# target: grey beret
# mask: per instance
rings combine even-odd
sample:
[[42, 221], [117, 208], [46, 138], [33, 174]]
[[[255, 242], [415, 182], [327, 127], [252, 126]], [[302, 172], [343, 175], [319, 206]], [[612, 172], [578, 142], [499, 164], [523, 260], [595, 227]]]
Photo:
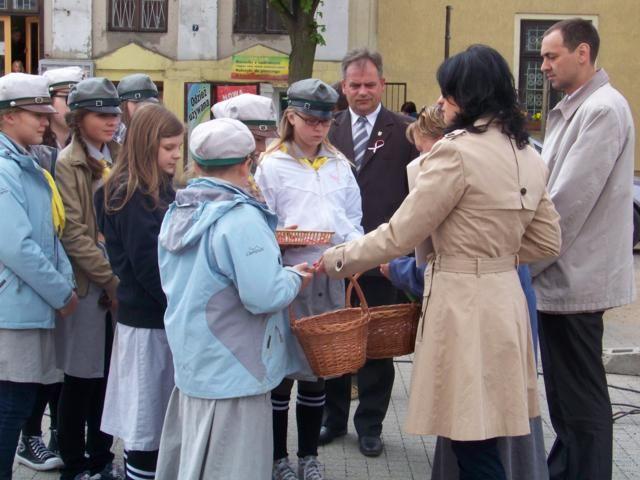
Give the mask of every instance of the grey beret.
[[111, 81], [105, 78], [97, 77], [93, 77], [81, 81], [72, 87], [67, 100], [70, 110], [75, 110], [81, 108], [99, 113], [116, 114], [121, 114], [120, 102], [116, 88]]
[[118, 84], [117, 91], [121, 101], [127, 100], [136, 102], [145, 101], [158, 102], [158, 96], [159, 96], [157, 87], [148, 75], [139, 73], [137, 73], [122, 78]]
[[335, 89], [326, 83], [318, 79], [311, 78], [298, 81], [292, 84], [287, 91], [288, 101], [289, 106], [303, 113], [320, 118], [331, 118], [333, 109], [338, 100], [339, 96]]

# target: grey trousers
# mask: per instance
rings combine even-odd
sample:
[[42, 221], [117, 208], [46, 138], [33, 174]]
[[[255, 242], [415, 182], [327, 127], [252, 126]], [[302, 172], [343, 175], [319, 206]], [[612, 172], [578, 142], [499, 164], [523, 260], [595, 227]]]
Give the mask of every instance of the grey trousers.
[[[527, 436], [498, 438], [497, 444], [503, 466], [509, 480], [549, 480], [549, 473], [547, 467], [541, 416], [530, 419], [531, 434]], [[431, 480], [450, 480], [459, 478], [459, 471], [456, 457], [451, 448], [451, 440], [439, 436], [437, 441]]]
[[247, 479], [264, 480], [271, 480], [273, 457], [272, 412], [270, 393], [255, 396], [221, 400], [213, 400], [196, 398], [185, 395], [177, 387], [173, 390], [168, 406], [163, 429], [155, 480], [198, 480], [202, 479], [233, 480]]

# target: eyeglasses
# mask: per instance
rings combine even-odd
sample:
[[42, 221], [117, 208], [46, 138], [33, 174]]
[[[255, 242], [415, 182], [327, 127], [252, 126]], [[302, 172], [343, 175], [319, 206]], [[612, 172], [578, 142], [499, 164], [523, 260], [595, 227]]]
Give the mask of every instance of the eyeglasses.
[[303, 120], [306, 125], [311, 127], [315, 127], [319, 125], [323, 127], [329, 127], [333, 121], [333, 119], [332, 118], [326, 119], [322, 119], [305, 117], [301, 115], [296, 112], [294, 112], [294, 114]]

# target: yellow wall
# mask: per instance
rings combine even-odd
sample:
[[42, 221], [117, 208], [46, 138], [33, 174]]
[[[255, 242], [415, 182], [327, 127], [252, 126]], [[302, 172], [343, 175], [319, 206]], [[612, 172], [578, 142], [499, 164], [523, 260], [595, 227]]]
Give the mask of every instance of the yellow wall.
[[[215, 82], [239, 82], [231, 78], [232, 58], [229, 57], [215, 61], [175, 61], [146, 49], [136, 44], [132, 43], [96, 60], [96, 76], [103, 76], [116, 81], [127, 75], [134, 73], [146, 73], [155, 81], [163, 81], [163, 104], [180, 118], [184, 118], [184, 84], [188, 82], [210, 81]], [[339, 62], [314, 62], [314, 76], [331, 84], [340, 78]], [[280, 52], [258, 45], [237, 53], [241, 54], [262, 56], [281, 55]]]
[[[385, 60], [385, 75], [388, 82], [407, 82], [407, 98], [419, 105], [435, 102], [439, 94], [435, 73], [444, 56], [445, 14], [445, 5], [452, 5], [450, 53], [454, 54], [474, 43], [484, 43], [496, 48], [506, 59], [512, 67], [519, 45], [514, 45], [515, 19], [517, 14], [551, 14], [571, 17], [581, 15], [595, 16], [601, 40], [601, 45], [598, 64], [608, 72], [612, 83], [629, 100], [637, 126], [640, 116], [640, 63], [636, 49], [640, 42], [640, 29], [636, 28], [640, 16], [640, 0], [538, 0], [534, 2], [526, 0], [378, 0], [378, 47]], [[636, 169], [640, 171], [640, 142], [636, 142]]]

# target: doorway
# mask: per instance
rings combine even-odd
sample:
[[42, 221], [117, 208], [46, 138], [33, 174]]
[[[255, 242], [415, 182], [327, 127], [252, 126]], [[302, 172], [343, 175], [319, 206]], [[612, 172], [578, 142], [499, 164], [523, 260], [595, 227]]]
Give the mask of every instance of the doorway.
[[40, 57], [40, 47], [41, 43], [40, 34], [40, 20], [39, 16], [11, 15], [0, 15], [0, 76], [10, 72], [22, 72], [38, 74], [38, 64]]

